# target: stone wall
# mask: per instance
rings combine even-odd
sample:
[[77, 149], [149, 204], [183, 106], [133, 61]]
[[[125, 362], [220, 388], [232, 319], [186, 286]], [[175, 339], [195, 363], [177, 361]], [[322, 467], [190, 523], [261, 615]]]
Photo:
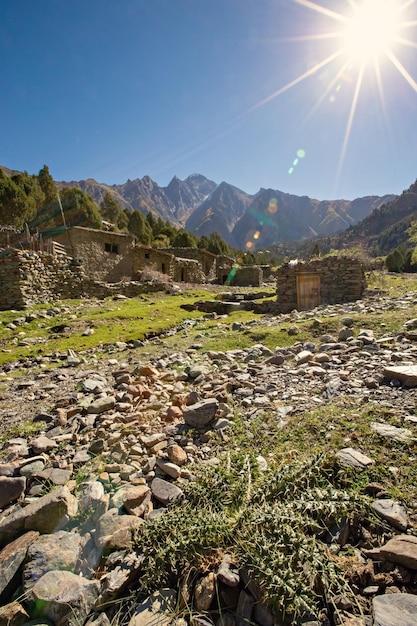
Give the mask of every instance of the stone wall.
[[84, 277], [80, 268], [74, 264], [71, 258], [64, 256], [55, 256], [41, 252], [25, 251], [8, 248], [0, 251], [0, 309], [5, 310], [16, 308], [22, 308], [35, 304], [52, 302], [58, 299], [79, 298], [83, 291], [83, 281]]
[[69, 257], [65, 256], [54, 256], [43, 252], [25, 251], [9, 248], [0, 250], [0, 310], [21, 309], [37, 304], [50, 303], [64, 299], [88, 297], [101, 299], [119, 294], [129, 297], [134, 297], [143, 293], [150, 293], [164, 289], [166, 285], [154, 280], [145, 283], [141, 282], [130, 281], [115, 283], [107, 283], [95, 280], [86, 275], [82, 266]]
[[253, 265], [251, 266], [242, 266], [238, 268], [235, 273], [233, 269], [230, 275], [231, 279], [227, 282], [233, 286], [247, 286], [258, 287], [262, 285], [263, 280], [263, 276], [262, 269], [258, 266]]
[[145, 269], [166, 275], [170, 278], [173, 279], [174, 263], [174, 259], [173, 255], [165, 251], [147, 246], [138, 245], [134, 248], [133, 255], [133, 276], [139, 276]]
[[365, 275], [363, 267], [359, 260], [343, 257], [329, 257], [324, 259], [319, 259], [308, 262], [291, 262], [284, 265], [277, 271], [277, 304], [279, 312], [284, 313], [297, 309], [297, 276], [304, 274], [318, 274], [320, 278], [320, 304], [332, 304], [353, 301], [361, 298], [366, 285]]

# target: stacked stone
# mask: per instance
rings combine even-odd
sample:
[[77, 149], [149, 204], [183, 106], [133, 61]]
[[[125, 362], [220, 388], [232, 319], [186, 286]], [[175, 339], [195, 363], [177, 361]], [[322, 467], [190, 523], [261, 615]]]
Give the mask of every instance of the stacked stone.
[[47, 253], [13, 249], [4, 249], [0, 256], [0, 310], [20, 309], [42, 303], [52, 303], [59, 299], [72, 299], [87, 296], [101, 299], [119, 294], [129, 297], [134, 297], [143, 293], [159, 291], [167, 286], [157, 281], [142, 283], [130, 281], [119, 283], [106, 283], [94, 280], [85, 276], [82, 266], [75, 264], [72, 258], [63, 255], [55, 256]]

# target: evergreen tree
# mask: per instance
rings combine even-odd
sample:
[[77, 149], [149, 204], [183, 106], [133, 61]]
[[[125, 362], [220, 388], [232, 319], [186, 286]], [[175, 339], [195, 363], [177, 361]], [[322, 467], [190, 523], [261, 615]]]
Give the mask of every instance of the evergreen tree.
[[214, 231], [209, 235], [209, 240], [208, 251], [212, 252], [215, 254], [228, 256], [231, 255], [231, 249], [228, 245], [216, 231]]
[[116, 225], [117, 228], [121, 230], [127, 228], [128, 222], [128, 218], [122, 209], [119, 203], [110, 192], [106, 192], [105, 196], [100, 204], [100, 209], [102, 217], [106, 220]]
[[153, 235], [157, 234], [155, 231], [155, 226], [156, 228], [157, 221], [151, 211], [147, 211], [149, 212], [146, 215], [146, 220], [152, 231]]
[[22, 190], [26, 198], [24, 212], [21, 219], [25, 222], [28, 222], [36, 213], [39, 208], [43, 206], [45, 200], [45, 196], [40, 187], [37, 175], [29, 175], [26, 171], [21, 173], [16, 174], [11, 177], [12, 181]]
[[135, 235], [140, 243], [147, 245], [149, 245], [152, 239], [152, 232], [149, 225], [146, 221], [144, 216], [139, 210], [135, 210], [130, 213], [128, 224], [128, 230], [131, 234]]
[[153, 239], [151, 243], [152, 247], [159, 248], [169, 248], [171, 247], [171, 243], [170, 238], [163, 234], [159, 234], [155, 239]]
[[177, 233], [171, 243], [173, 247], [177, 247], [188, 248], [186, 247], [197, 248], [197, 242], [196, 238], [193, 234], [181, 229]]
[[41, 189], [44, 194], [44, 202], [48, 204], [57, 200], [57, 189], [54, 181], [50, 173], [47, 165], [44, 165], [42, 169], [39, 171], [38, 178], [39, 184]]
[[25, 193], [22, 188], [0, 170], [0, 224], [3, 225], [12, 226], [18, 229], [22, 228], [26, 220], [26, 216], [27, 198]]
[[388, 271], [395, 272], [399, 273], [403, 271], [405, 260], [403, 252], [398, 248], [397, 248], [388, 254], [385, 260], [385, 264]]
[[204, 235], [200, 236], [197, 243], [197, 246], [199, 249], [208, 250], [209, 245], [210, 243], [208, 237]]
[[62, 228], [64, 225], [64, 218], [66, 227], [78, 226], [102, 229], [102, 223], [101, 215], [97, 206], [89, 195], [78, 188], [66, 188], [61, 191], [61, 203], [64, 216], [62, 214], [60, 205], [57, 199], [39, 210], [34, 218], [30, 223], [30, 228], [39, 230], [41, 232], [57, 228]]

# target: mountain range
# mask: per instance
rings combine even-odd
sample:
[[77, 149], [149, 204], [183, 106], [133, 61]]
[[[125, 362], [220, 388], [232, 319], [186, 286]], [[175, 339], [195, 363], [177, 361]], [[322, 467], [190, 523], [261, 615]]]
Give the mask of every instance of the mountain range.
[[352, 200], [320, 200], [285, 193], [278, 190], [261, 188], [257, 193], [252, 195], [225, 182], [218, 184], [199, 174], [193, 174], [182, 180], [175, 176], [166, 187], [161, 187], [148, 176], [128, 181], [122, 184], [110, 185], [97, 182], [93, 179], [57, 183], [61, 187], [79, 187], [90, 195], [98, 205], [109, 191], [124, 209], [139, 210], [145, 214], [150, 211], [156, 216], [197, 235], [209, 235], [216, 230], [231, 246], [241, 249], [257, 249], [278, 242], [288, 242], [323, 235], [332, 235], [356, 224], [367, 217], [376, 209], [395, 199], [396, 195], [368, 196]]

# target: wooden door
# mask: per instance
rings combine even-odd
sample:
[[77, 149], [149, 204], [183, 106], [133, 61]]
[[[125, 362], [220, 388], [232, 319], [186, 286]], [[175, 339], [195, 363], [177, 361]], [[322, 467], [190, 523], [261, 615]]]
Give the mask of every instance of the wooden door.
[[297, 276], [297, 310], [309, 310], [314, 308], [320, 304], [320, 276], [317, 274], [301, 274]]

